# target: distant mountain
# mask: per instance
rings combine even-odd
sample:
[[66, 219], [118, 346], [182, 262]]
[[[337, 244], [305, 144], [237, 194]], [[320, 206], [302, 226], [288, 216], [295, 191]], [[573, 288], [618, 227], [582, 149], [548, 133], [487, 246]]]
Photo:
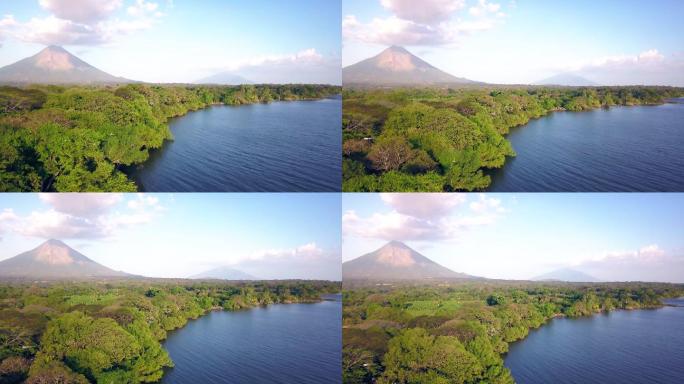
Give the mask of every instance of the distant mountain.
[[31, 83], [40, 84], [85, 84], [128, 83], [132, 81], [119, 77], [113, 76], [94, 67], [78, 58], [59, 46], [49, 46], [35, 55], [4, 67], [0, 68], [0, 83], [21, 84]]
[[208, 84], [227, 85], [231, 85], [254, 84], [249, 80], [248, 80], [242, 76], [234, 73], [228, 72], [223, 72], [199, 80], [194, 83], [201, 84]]
[[536, 277], [531, 280], [538, 281], [553, 281], [576, 282], [598, 282], [599, 280], [594, 277], [580, 271], [575, 270], [567, 268], [562, 268]]
[[133, 277], [133, 275], [111, 269], [99, 264], [71, 248], [60, 240], [48, 240], [36, 248], [30, 251], [0, 262], [0, 278], [16, 278], [39, 279], [81, 279], [115, 277]]
[[210, 279], [233, 280], [258, 280], [258, 278], [239, 270], [233, 268], [227, 267], [220, 267], [189, 277], [192, 279]]
[[397, 241], [392, 241], [375, 251], [342, 264], [343, 279], [390, 280], [411, 280], [434, 279], [467, 279], [475, 277], [466, 274], [455, 272], [438, 264], [402, 243]]
[[534, 84], [541, 85], [549, 85], [572, 86], [596, 86], [597, 84], [581, 76], [569, 73], [562, 73], [564, 74], [559, 74], [540, 81]]
[[343, 68], [343, 85], [352, 85], [391, 86], [413, 86], [478, 84], [477, 82], [453, 76], [438, 69], [414, 55], [402, 47], [392, 46], [376, 56], [347, 67]]

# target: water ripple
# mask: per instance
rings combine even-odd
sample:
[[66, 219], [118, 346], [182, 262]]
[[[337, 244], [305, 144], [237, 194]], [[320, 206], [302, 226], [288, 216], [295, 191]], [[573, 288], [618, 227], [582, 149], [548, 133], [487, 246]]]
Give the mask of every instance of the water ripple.
[[341, 98], [315, 101], [282, 102], [241, 106], [217, 106], [190, 113], [185, 116], [172, 120], [170, 126], [176, 140], [166, 143], [162, 150], [154, 151], [147, 162], [133, 171], [133, 177], [145, 192], [296, 192], [300, 191], [323, 192], [335, 192], [341, 189]]
[[567, 112], [554, 113], [512, 130], [508, 137], [517, 153], [518, 157], [509, 159], [503, 168], [490, 172], [493, 179], [489, 191], [506, 192], [592, 192], [651, 191], [671, 192], [684, 190], [684, 157], [681, 151], [684, 146], [684, 103], [655, 106], [617, 107], [606, 110], [602, 109], [579, 113]]

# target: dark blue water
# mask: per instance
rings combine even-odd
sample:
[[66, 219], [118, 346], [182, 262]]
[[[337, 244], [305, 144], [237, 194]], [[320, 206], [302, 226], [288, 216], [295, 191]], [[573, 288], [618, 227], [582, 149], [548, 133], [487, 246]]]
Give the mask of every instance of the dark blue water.
[[670, 103], [658, 106], [618, 107], [581, 112], [557, 112], [533, 121], [524, 126], [513, 128], [508, 137], [517, 153], [517, 157], [508, 159], [502, 169], [491, 171], [492, 183], [488, 190], [502, 192], [524, 191], [529, 192], [567, 192], [684, 191], [684, 103]]
[[227, 192], [231, 191], [254, 192], [341, 191], [341, 97], [312, 101], [280, 102], [239, 106], [216, 106], [193, 112], [170, 121], [170, 127], [175, 139], [166, 143], [162, 149], [153, 152], [149, 160], [132, 171], [132, 175], [142, 190], [149, 192]]
[[524, 384], [631, 383], [678, 384], [684, 381], [684, 307], [666, 307], [656, 310], [617, 311], [578, 319], [558, 318], [536, 330], [531, 331], [528, 337], [512, 345], [504, 363], [511, 371], [517, 383]]
[[164, 344], [175, 364], [164, 376], [161, 383], [170, 384], [202, 383], [207, 384], [229, 383], [233, 384], [276, 383], [341, 383], [341, 301], [326, 301], [316, 304], [296, 304], [276, 305], [236, 312], [215, 312], [188, 323], [185, 327], [171, 333]]

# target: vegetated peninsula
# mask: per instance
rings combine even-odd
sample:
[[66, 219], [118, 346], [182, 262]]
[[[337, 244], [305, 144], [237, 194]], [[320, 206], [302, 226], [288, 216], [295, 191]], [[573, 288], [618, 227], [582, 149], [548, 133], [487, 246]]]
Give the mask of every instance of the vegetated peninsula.
[[[405, 84], [391, 83], [359, 85], [345, 82], [343, 97], [343, 192], [429, 192], [485, 190], [492, 181], [486, 171], [502, 167], [508, 158], [516, 155], [506, 136], [510, 129], [556, 111], [582, 111], [605, 107], [662, 104], [669, 98], [684, 96], [684, 88], [656, 86], [586, 87], [534, 86], [503, 86], [487, 84]], [[402, 78], [401, 72], [393, 72], [397, 80]]]
[[586, 283], [510, 281], [482, 279], [458, 280], [417, 278], [412, 280], [362, 279], [349, 279], [345, 277], [343, 295], [343, 382], [347, 384], [366, 383], [416, 383], [433, 382], [456, 383], [490, 383], [513, 384], [515, 379], [504, 365], [503, 356], [508, 350], [509, 344], [526, 337], [530, 329], [538, 328], [556, 316], [578, 317], [616, 309], [658, 308], [662, 306], [662, 299], [684, 296], [684, 285], [659, 283]]
[[[316, 281], [272, 281], [230, 282], [141, 278], [125, 274], [108, 277], [102, 267], [60, 242], [50, 241], [34, 250], [0, 263], [0, 271], [20, 261], [29, 269], [19, 279], [15, 273], [0, 275], [0, 383], [133, 383], [156, 382], [162, 378], [165, 368], [173, 366], [173, 362], [160, 343], [169, 331], [183, 327], [191, 319], [195, 319], [213, 310], [236, 310], [277, 303], [318, 302], [323, 294], [340, 292], [340, 282]], [[68, 273], [62, 268], [62, 274], [48, 273], [42, 268], [46, 265], [70, 265]]]
[[[6, 75], [0, 81], [10, 85], [0, 87], [0, 191], [28, 192], [137, 191], [139, 187], [122, 171], [127, 167], [146, 162], [151, 150], [161, 148], [165, 140], [173, 139], [167, 123], [170, 118], [216, 104], [235, 105], [281, 101], [317, 99], [339, 94], [341, 90], [339, 86], [298, 84], [279, 85], [160, 85], [137, 83], [126, 84], [123, 79], [85, 75], [100, 72], [66, 52], [53, 46], [35, 57], [0, 69]], [[40, 60], [42, 54], [48, 55], [49, 59]]]

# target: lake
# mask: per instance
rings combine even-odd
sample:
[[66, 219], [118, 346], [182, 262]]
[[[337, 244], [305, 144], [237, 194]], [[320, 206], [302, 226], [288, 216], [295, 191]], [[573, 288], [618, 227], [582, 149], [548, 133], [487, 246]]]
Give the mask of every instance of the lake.
[[296, 192], [300, 191], [321, 192], [341, 191], [341, 96], [312, 101], [279, 102], [236, 106], [214, 106], [170, 120], [170, 127], [175, 140], [166, 142], [161, 149], [152, 151], [149, 160], [128, 172], [142, 190], [148, 192]]
[[557, 112], [512, 129], [507, 137], [517, 153], [517, 158], [508, 158], [503, 168], [491, 171], [492, 183], [487, 190], [502, 192], [562, 192], [684, 191], [684, 106], [681, 101], [656, 106], [615, 107], [582, 112]]
[[207, 384], [230, 383], [300, 383], [304, 384], [341, 383], [341, 299], [313, 304], [289, 304], [275, 305], [234, 312], [220, 311], [211, 313], [196, 320], [192, 320], [184, 327], [170, 333], [164, 345], [175, 364], [174, 368], [167, 370], [161, 382], [167, 384], [203, 383]]
[[[536, 330], [531, 331], [527, 338], [510, 345], [510, 350], [505, 359], [505, 364], [511, 371], [517, 383], [522, 384], [554, 383], [559, 384], [590, 383], [642, 383], [681, 384], [684, 373], [684, 307], [665, 307], [655, 310], [616, 311], [578, 319], [558, 318]], [[684, 301], [680, 300], [680, 305], [684, 305]]]

